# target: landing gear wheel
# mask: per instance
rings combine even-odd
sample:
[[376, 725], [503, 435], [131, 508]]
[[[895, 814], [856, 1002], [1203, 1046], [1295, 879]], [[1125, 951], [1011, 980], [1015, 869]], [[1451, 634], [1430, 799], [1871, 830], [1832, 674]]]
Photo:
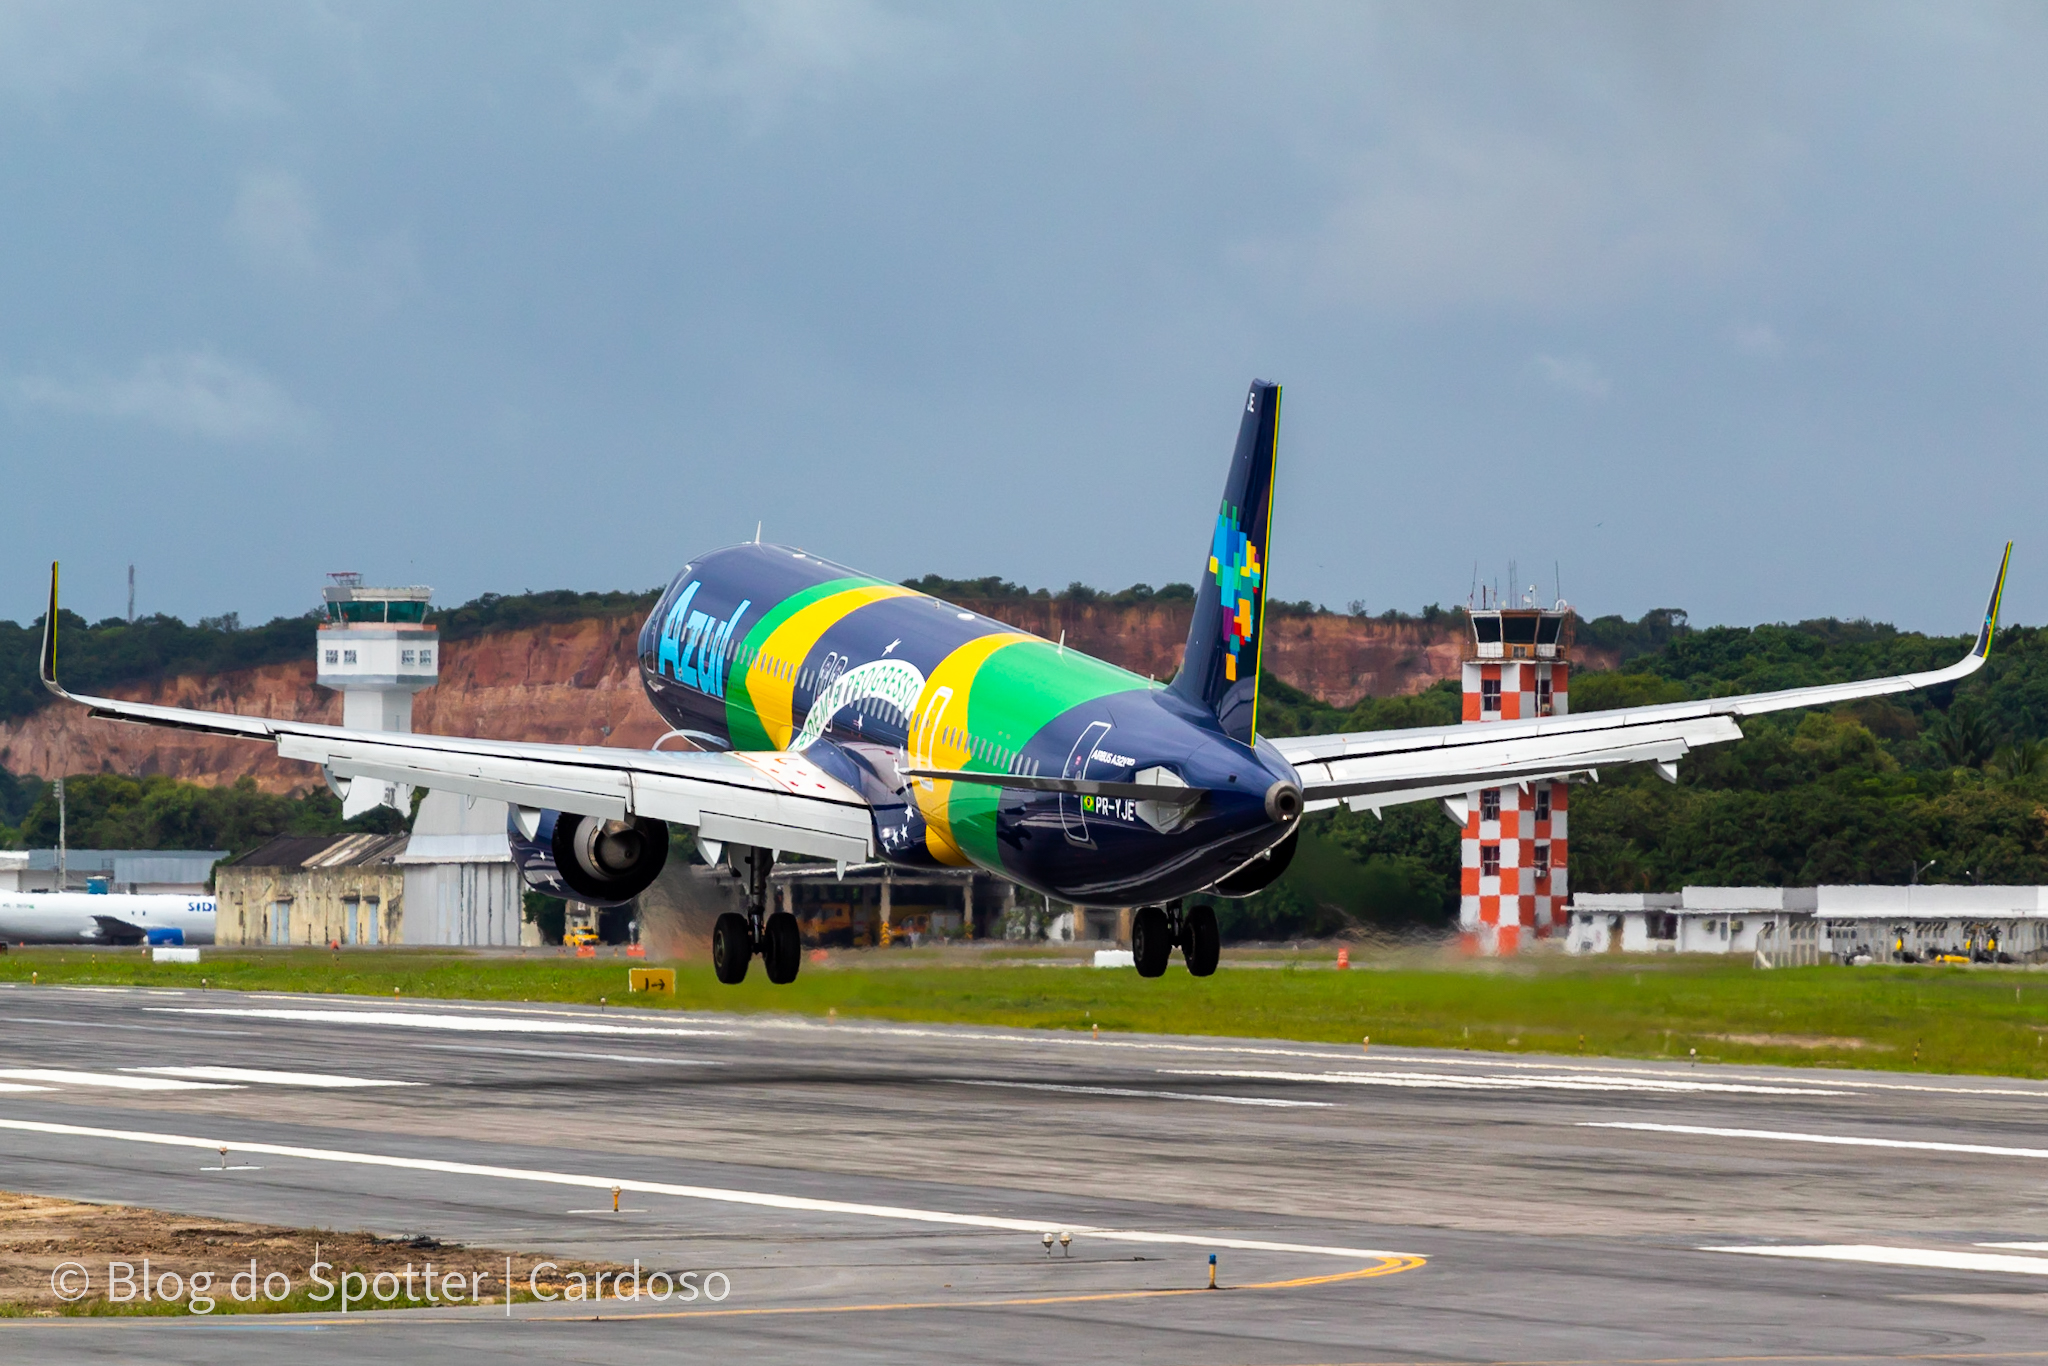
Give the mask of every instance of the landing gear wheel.
[[719, 981], [727, 985], [737, 985], [746, 977], [753, 954], [753, 938], [746, 917], [734, 912], [728, 912], [720, 915], [715, 923], [712, 939], [712, 949], [715, 972]]
[[801, 943], [796, 918], [786, 910], [769, 915], [765, 923], [762, 950], [765, 970], [772, 984], [784, 985], [794, 981], [798, 974], [801, 957]]
[[1167, 967], [1172, 946], [1172, 933], [1165, 910], [1157, 906], [1148, 906], [1137, 909], [1132, 922], [1132, 946], [1135, 965], [1140, 976], [1150, 978], [1162, 977]]
[[1214, 974], [1220, 958], [1220, 938], [1213, 906], [1197, 905], [1186, 909], [1183, 918], [1183, 957], [1190, 973], [1198, 978]]

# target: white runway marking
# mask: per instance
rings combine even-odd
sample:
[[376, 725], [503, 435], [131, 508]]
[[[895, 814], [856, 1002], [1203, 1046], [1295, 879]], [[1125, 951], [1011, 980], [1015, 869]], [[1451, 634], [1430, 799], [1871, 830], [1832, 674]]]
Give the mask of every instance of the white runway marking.
[[321, 1088], [346, 1088], [416, 1086], [424, 1083], [364, 1078], [338, 1075], [253, 1069], [224, 1066], [199, 1065], [122, 1068], [123, 1073], [178, 1077], [190, 1079]]
[[2048, 1149], [1994, 1145], [1815, 1134], [1794, 1132], [1635, 1122], [1586, 1122], [1577, 1126], [1733, 1138], [1742, 1138], [1854, 1147], [1868, 1147], [1993, 1156], [2048, 1159]]
[[7, 1082], [0, 1082], [0, 1093], [19, 1093], [42, 1092], [54, 1089], [54, 1087]]
[[1048, 1231], [1110, 1241], [1370, 1259], [1410, 1255], [1379, 1250], [1097, 1227], [1055, 1220], [1006, 1218], [630, 1179], [242, 1141], [156, 1132], [122, 1130], [0, 1118], [0, 1129], [53, 1135], [215, 1151], [225, 1146], [237, 1155], [259, 1155], [605, 1190], [610, 1189], [753, 1207], [1014, 1232], [1037, 1238]]
[[1996, 1272], [2032, 1275], [2048, 1275], [2048, 1259], [1952, 1250], [1903, 1248], [1868, 1245], [1817, 1245], [1813, 1246], [1738, 1246], [1704, 1247], [1702, 1251], [1785, 1258], [1840, 1261], [1914, 1268]]
[[1090, 1085], [1039, 1083], [987, 1080], [953, 1079], [956, 1084], [1042, 1091], [1096, 1094], [1120, 1097], [1167, 1099], [1185, 1101], [1202, 1101], [1249, 1106], [1292, 1108], [1331, 1108], [1331, 1103], [1299, 1100], [1232, 1096], [1217, 1094], [1142, 1090]]
[[[733, 1021], [728, 1017], [677, 1012], [678, 1023], [710, 1036], [744, 1037], [751, 1032], [795, 1032], [904, 1037], [1020, 1045], [1285, 1058], [1306, 1061], [1352, 1062], [1359, 1054], [1308, 1045], [1215, 1043], [1143, 1038], [1099, 1038], [1064, 1030], [1018, 1030], [1002, 1034], [959, 1027], [922, 1027], [784, 1018]], [[1396, 1047], [1374, 1057], [1376, 1064], [1533, 1070], [1608, 1078], [1637, 1076], [1681, 1082], [1694, 1067], [1631, 1065], [1614, 1060], [1584, 1061], [1538, 1055], [1454, 1054], [1440, 1050], [1407, 1051]], [[1818, 1077], [1819, 1084], [1856, 1091], [1880, 1090], [2048, 1099], [2048, 1088], [2037, 1084], [2034, 1089], [1868, 1080], [1835, 1070]], [[437, 1001], [433, 1009], [444, 1012], [486, 1012], [498, 1015], [577, 1020], [591, 1018], [595, 1013], [579, 1009], [496, 1002], [485, 1004]], [[1724, 1081], [1808, 1085], [1804, 1080], [1728, 1071], [1724, 1065], [1710, 1064], [1712, 1075]], [[334, 997], [280, 992], [254, 994], [256, 999], [324, 1004]], [[158, 989], [133, 989], [156, 995]]]
[[1987, 1242], [1976, 1244], [1976, 1246], [1983, 1247], [2040, 1252], [2048, 1252], [2048, 1242]]
[[1531, 1073], [1514, 1076], [1455, 1075], [1417, 1072], [1291, 1072], [1272, 1070], [1159, 1068], [1161, 1074], [1255, 1080], [1386, 1086], [1422, 1089], [1476, 1090], [1546, 1090], [1651, 1093], [1706, 1093], [1811, 1096], [1839, 1096], [1846, 1092], [1815, 1088], [1613, 1075], [1599, 1077]]
[[58, 1025], [67, 1028], [85, 1028], [160, 1033], [170, 1033], [232, 1037], [255, 1037], [258, 1031], [197, 1029], [153, 1024], [124, 1024], [41, 1017], [0, 1016], [0, 1021], [15, 1023], [28, 1023]]
[[693, 1066], [720, 1067], [730, 1065], [721, 1060], [668, 1058], [642, 1055], [632, 1055], [512, 1048], [491, 1044], [416, 1044], [401, 1045], [423, 1050], [454, 1051], [472, 1055], [491, 1056], [507, 1055], [572, 1060], [612, 1061], [667, 1066]]
[[[1299, 1044], [1210, 1043], [1138, 1036], [1099, 1038], [1064, 1030], [1019, 1030], [1003, 1033], [959, 1027], [924, 1027], [785, 1018], [740, 1020], [703, 1012], [663, 1012], [683, 1026], [697, 1028], [697, 1032], [734, 1037], [769, 1031], [889, 1036], [1022, 1045], [1229, 1055], [1249, 1055], [1312, 1061], [1347, 1062], [1357, 1060], [1358, 1052]], [[1391, 1045], [1373, 1056], [1375, 1064], [1538, 1070], [1611, 1076], [1643, 1075], [1678, 1080], [1695, 1069], [1681, 1064], [1632, 1066], [1622, 1061], [1406, 1049]], [[1867, 1080], [1829, 1069], [1817, 1080], [1830, 1087], [2048, 1099], [2048, 1085], [2021, 1090], [2019, 1085], [1996, 1087]], [[531, 1003], [434, 1001], [431, 1007], [441, 1013], [472, 1012], [576, 1020], [596, 1017], [599, 1012]], [[338, 997], [323, 993], [249, 992], [251, 999], [325, 1005]], [[1771, 1084], [1795, 1079], [1731, 1071], [1732, 1064], [1706, 1064], [1717, 1078]], [[155, 988], [109, 988], [139, 995], [173, 997], [189, 993]], [[389, 1004], [380, 998], [340, 998], [362, 1000], [366, 1005]], [[0, 982], [0, 990], [12, 989], [14, 984]]]
[[547, 1034], [585, 1034], [678, 1037], [729, 1036], [732, 1031], [682, 1028], [658, 1028], [558, 1019], [554, 1020], [383, 1010], [341, 1010], [327, 1009], [150, 1007], [168, 1013], [212, 1015], [322, 1023], [341, 1023], [460, 1031]]
[[165, 1078], [128, 1076], [56, 1069], [0, 1069], [0, 1079], [134, 1090], [159, 1090], [240, 1089], [235, 1086], [209, 1082], [190, 1081]]

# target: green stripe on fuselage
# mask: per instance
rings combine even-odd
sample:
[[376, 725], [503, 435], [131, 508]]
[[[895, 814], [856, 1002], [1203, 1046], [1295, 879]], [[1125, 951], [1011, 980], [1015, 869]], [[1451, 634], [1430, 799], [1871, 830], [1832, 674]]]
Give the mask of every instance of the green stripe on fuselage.
[[877, 585], [885, 581], [857, 575], [830, 580], [801, 590], [782, 600], [763, 615], [746, 634], [742, 649], [735, 650], [726, 692], [728, 733], [735, 751], [762, 751], [776, 748], [760, 719], [747, 687], [748, 672], [737, 662], [758, 652], [772, 635], [791, 616], [823, 598], [852, 589]]
[[[965, 724], [974, 735], [1020, 752], [1049, 723], [1074, 707], [1118, 693], [1148, 690], [1161, 686], [1108, 663], [1037, 640], [1009, 644], [990, 655], [977, 671], [967, 701]], [[1005, 866], [995, 832], [1002, 789], [986, 784], [954, 782], [947, 808], [954, 840], [962, 851], [987, 869], [1000, 870]], [[965, 767], [984, 772], [1005, 772], [1005, 766], [975, 758]]]

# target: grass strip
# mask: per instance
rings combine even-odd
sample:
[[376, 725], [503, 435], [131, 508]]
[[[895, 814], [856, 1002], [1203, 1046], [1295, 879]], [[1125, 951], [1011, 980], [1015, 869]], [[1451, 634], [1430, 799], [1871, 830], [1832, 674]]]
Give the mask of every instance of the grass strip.
[[1194, 980], [1175, 965], [1164, 978], [1146, 980], [1129, 971], [1020, 961], [1015, 955], [920, 949], [841, 953], [807, 963], [794, 985], [773, 987], [757, 968], [739, 987], [720, 986], [704, 962], [677, 963], [674, 997], [626, 993], [629, 960], [416, 949], [361, 951], [208, 949], [202, 965], [155, 964], [139, 953], [46, 948], [0, 957], [0, 990], [73, 985], [183, 987], [440, 999], [786, 1014], [1057, 1029], [1251, 1037], [1356, 1045], [1367, 1036], [1376, 1044], [2048, 1078], [2048, 974], [2028, 969], [1906, 966], [1755, 969], [1746, 961], [1703, 956], [1618, 959], [1551, 957], [1330, 971], [1327, 955], [1265, 961], [1230, 956], [1216, 977]]

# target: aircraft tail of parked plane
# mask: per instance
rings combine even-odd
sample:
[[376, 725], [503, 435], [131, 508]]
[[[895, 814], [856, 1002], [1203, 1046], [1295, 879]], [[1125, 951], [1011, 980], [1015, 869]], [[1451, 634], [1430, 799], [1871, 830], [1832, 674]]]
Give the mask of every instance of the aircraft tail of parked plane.
[[508, 838], [528, 884], [597, 905], [621, 905], [651, 886], [668, 857], [668, 825], [687, 827], [707, 860], [727, 863], [743, 881], [748, 911], [721, 917], [712, 945], [719, 978], [738, 982], [758, 954], [775, 982], [794, 978], [802, 952], [795, 917], [768, 906], [768, 870], [782, 853], [900, 867], [973, 866], [1072, 905], [1134, 908], [1132, 950], [1140, 974], [1158, 976], [1176, 946], [1194, 975], [1213, 972], [1219, 952], [1213, 908], [1195, 893], [1243, 897], [1271, 883], [1288, 864], [1304, 812], [1342, 804], [1373, 810], [1517, 783], [1595, 778], [1602, 767], [1650, 761], [1669, 777], [1693, 748], [1740, 738], [1740, 717], [1953, 683], [1980, 668], [1995, 642], [2009, 543], [1973, 646], [1952, 666], [1907, 675], [1664, 705], [1468, 725], [1271, 739], [1258, 734], [1258, 686], [1268, 573], [1280, 387], [1257, 381], [1246, 394], [1224, 496], [1212, 526], [1183, 668], [1167, 686], [896, 584], [861, 574], [796, 547], [743, 543], [686, 563], [641, 628], [640, 667], [648, 702], [693, 752], [543, 744], [371, 731], [68, 694], [57, 680], [57, 572], [54, 564], [41, 661], [44, 685], [97, 717], [254, 739], [319, 768], [339, 792], [355, 781], [441, 789], [509, 803]]

